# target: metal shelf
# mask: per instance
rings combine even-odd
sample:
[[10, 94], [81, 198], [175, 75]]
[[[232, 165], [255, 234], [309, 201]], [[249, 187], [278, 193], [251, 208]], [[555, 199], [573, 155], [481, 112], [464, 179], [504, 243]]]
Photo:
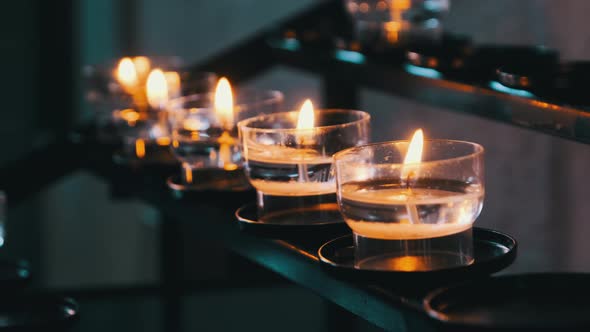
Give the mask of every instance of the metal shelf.
[[394, 60], [389, 62], [377, 61], [367, 54], [336, 48], [331, 45], [336, 37], [322, 30], [315, 30], [317, 38], [312, 43], [290, 37], [284, 38], [284, 31], [308, 26], [318, 26], [317, 22], [344, 30], [347, 22], [329, 23], [343, 20], [341, 1], [321, 2], [313, 8], [281, 23], [193, 67], [195, 71], [207, 69], [227, 75], [238, 82], [247, 80], [277, 66], [287, 66], [317, 74], [323, 78], [326, 107], [358, 107], [358, 90], [363, 87], [378, 90], [392, 95], [411, 99], [425, 104], [474, 115], [560, 137], [588, 144], [590, 143], [590, 112], [558, 102], [538, 98], [526, 91], [507, 88], [496, 82], [475, 81], [465, 82], [445, 78], [445, 74], [426, 68], [405, 65], [402, 61]]

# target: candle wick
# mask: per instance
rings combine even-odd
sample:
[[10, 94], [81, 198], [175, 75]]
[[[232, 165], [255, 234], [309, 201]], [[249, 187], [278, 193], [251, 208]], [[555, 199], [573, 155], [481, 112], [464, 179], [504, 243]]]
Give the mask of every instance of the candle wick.
[[[416, 224], [420, 223], [419, 214], [417, 208], [414, 204], [408, 203], [406, 203], [406, 207], [408, 215], [408, 218], [411, 224]], [[406, 178], [406, 188], [408, 192], [408, 199], [411, 199], [412, 193], [411, 182], [413, 177], [415, 177], [415, 172], [411, 170]]]
[[414, 171], [410, 171], [407, 176], [406, 179], [405, 183], [406, 185], [406, 189], [410, 191], [411, 193], [411, 186], [412, 178], [415, 177], [415, 173]]

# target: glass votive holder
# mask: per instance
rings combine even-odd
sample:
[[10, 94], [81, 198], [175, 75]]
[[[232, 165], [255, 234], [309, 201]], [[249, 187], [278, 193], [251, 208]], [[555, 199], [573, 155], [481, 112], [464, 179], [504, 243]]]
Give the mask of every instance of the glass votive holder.
[[[217, 169], [232, 171], [242, 167], [242, 155], [239, 142], [237, 129], [235, 125], [228, 127], [224, 117], [214, 108], [214, 93], [206, 94], [195, 94], [173, 100], [167, 105], [172, 142], [171, 147], [172, 152], [182, 164], [182, 182], [186, 185], [194, 184], [194, 171], [200, 169]], [[262, 91], [246, 89], [240, 89], [234, 97], [233, 114], [234, 123], [243, 119], [280, 110], [283, 100], [283, 94], [278, 91]]]
[[403, 44], [420, 40], [435, 40], [439, 38], [443, 30], [442, 25], [442, 19], [449, 9], [449, 0], [344, 0], [344, 4], [353, 20], [357, 40], [363, 44], [369, 45], [381, 42], [392, 44]]
[[361, 111], [338, 109], [329, 109], [314, 111], [315, 127], [308, 129], [297, 129], [299, 112], [295, 111], [264, 115], [242, 121], [238, 125], [244, 155], [246, 176], [257, 192], [258, 221], [265, 223], [291, 225], [317, 225], [343, 222], [336, 203], [335, 186], [332, 163], [332, 155], [340, 150], [368, 143], [370, 135], [370, 114]]
[[403, 164], [409, 141], [399, 141], [380, 143], [344, 150], [334, 156], [338, 201], [341, 213], [354, 234], [355, 248], [355, 267], [360, 269], [408, 271], [427, 271], [469, 265], [474, 261], [472, 232], [472, 225], [482, 210], [484, 194], [484, 174], [483, 147], [474, 143], [449, 140], [426, 140], [423, 148], [422, 163]]

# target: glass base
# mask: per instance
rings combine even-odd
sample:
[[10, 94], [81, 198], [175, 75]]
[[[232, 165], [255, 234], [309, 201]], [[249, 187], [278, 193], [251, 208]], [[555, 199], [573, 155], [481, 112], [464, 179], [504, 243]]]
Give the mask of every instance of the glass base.
[[460, 232], [442, 237], [405, 240], [389, 240], [364, 237], [358, 234], [354, 233], [355, 255], [355, 268], [370, 270], [401, 271], [431, 271], [469, 265], [474, 262], [472, 228]]
[[335, 193], [320, 195], [298, 196], [282, 196], [266, 195], [258, 190], [257, 198], [258, 221], [264, 223], [288, 225], [317, 225], [339, 223], [344, 222], [337, 205]]

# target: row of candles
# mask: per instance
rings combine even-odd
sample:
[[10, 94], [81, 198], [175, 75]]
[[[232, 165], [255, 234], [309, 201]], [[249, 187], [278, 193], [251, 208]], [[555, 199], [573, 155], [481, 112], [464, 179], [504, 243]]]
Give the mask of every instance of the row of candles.
[[447, 140], [424, 140], [423, 131], [417, 130], [411, 141], [398, 141], [370, 144], [370, 115], [364, 111], [338, 109], [314, 110], [311, 101], [306, 100], [298, 111], [284, 112], [280, 110], [283, 95], [278, 92], [244, 92], [235, 96], [227, 78], [218, 79], [214, 92], [182, 96], [180, 73], [151, 68], [149, 57], [123, 58], [115, 70], [114, 76], [124, 93], [132, 97], [133, 104], [124, 110], [114, 112], [116, 122], [125, 128], [134, 155], [139, 158], [149, 158], [147, 145], [168, 146], [182, 163], [184, 184], [190, 187], [193, 181], [193, 173], [205, 168], [220, 168], [230, 172], [243, 167], [249, 182], [257, 191], [258, 222], [279, 225], [307, 225], [313, 233], [313, 226], [346, 222], [355, 236], [356, 268], [385, 270], [430, 270], [459, 265], [467, 265], [473, 263], [472, 224], [481, 211], [484, 193], [483, 172], [483, 148], [475, 143]]

